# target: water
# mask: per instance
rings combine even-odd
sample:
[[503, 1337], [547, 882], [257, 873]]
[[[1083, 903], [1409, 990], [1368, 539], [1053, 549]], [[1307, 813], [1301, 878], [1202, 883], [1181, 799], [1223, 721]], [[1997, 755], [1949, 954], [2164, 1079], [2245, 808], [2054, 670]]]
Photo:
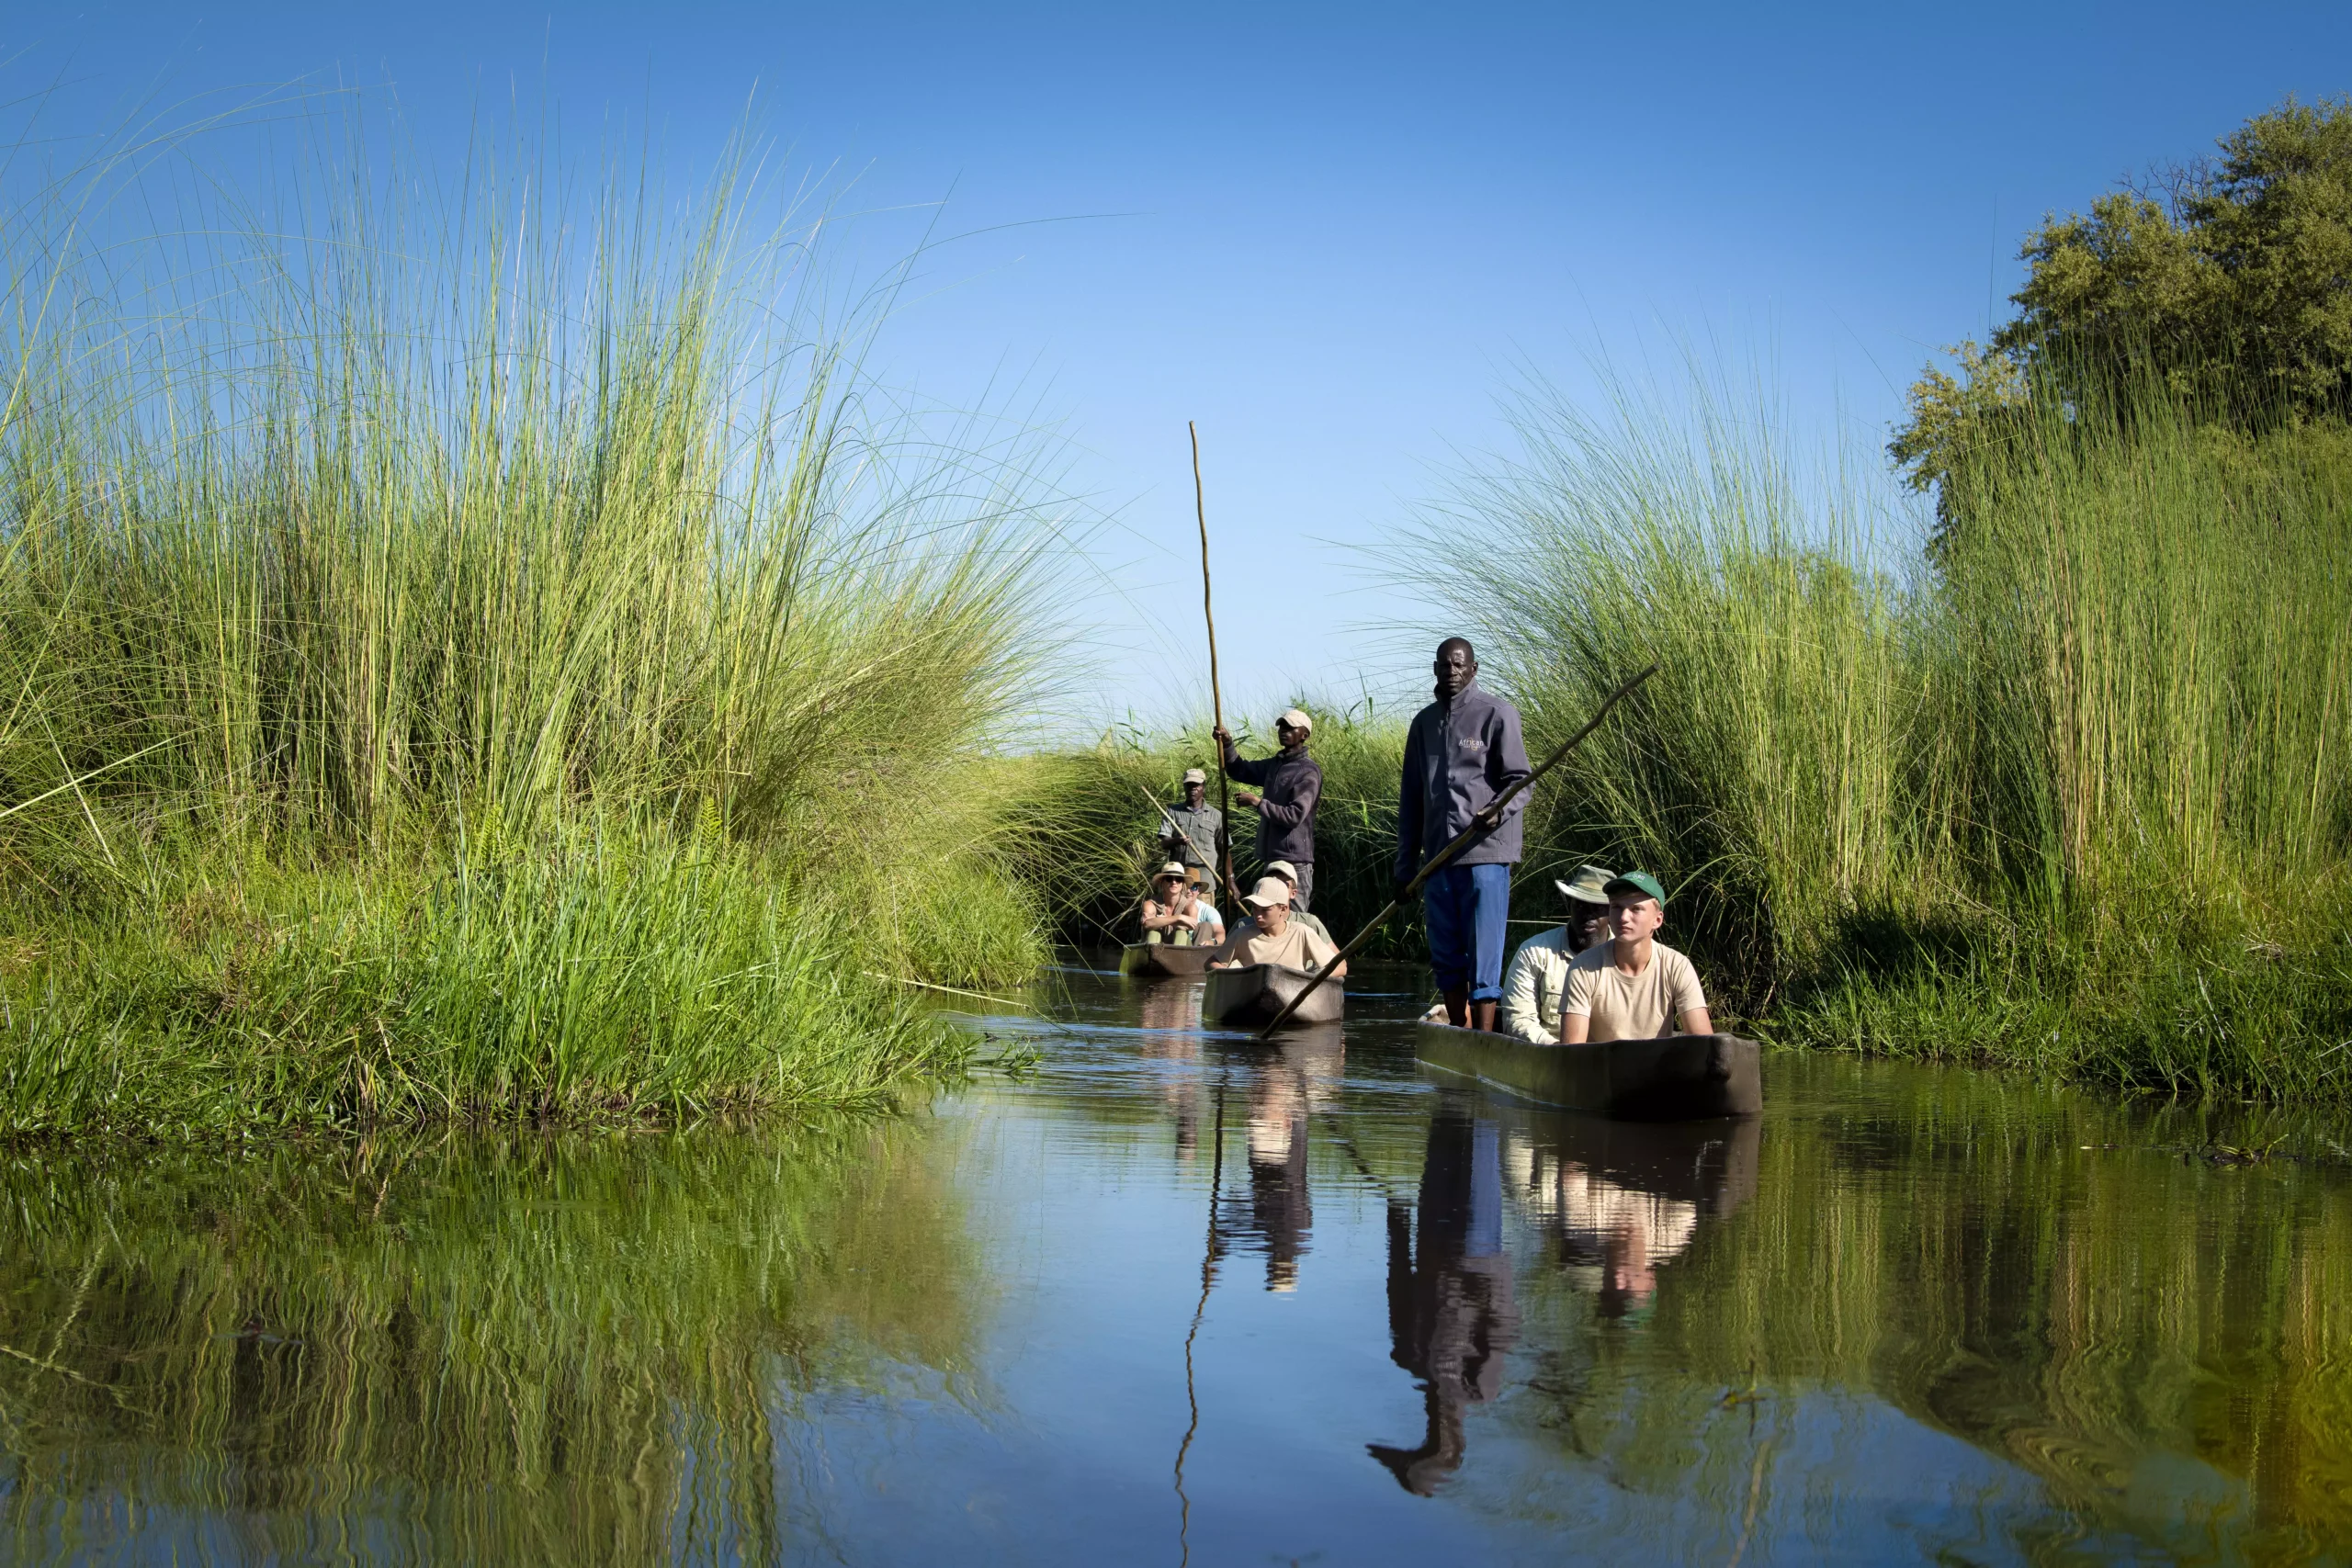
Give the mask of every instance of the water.
[[1058, 1029], [1005, 1017], [978, 1026], [1044, 1055], [1024, 1080], [996, 1076], [892, 1123], [563, 1138], [456, 1136], [224, 1156], [45, 1151], [0, 1163], [0, 1558], [12, 1562], [777, 1561], [792, 1562], [2341, 1562], [2352, 1533], [2352, 1179], [2321, 1122], [2259, 1163], [2215, 1163], [2212, 1147], [2255, 1124], [1980, 1075], [1772, 1056], [1759, 1122], [1643, 1130], [1515, 1107], [1426, 1079], [1412, 1061], [1403, 974], [1359, 981], [1348, 1026], [1265, 1048], [1195, 1027], [1194, 990], [1064, 975]]

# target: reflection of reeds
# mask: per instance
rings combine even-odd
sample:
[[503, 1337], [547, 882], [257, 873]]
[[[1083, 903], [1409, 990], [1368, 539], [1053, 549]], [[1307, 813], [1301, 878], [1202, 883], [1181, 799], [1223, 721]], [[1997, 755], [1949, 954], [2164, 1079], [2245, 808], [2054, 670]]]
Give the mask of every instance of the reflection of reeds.
[[22, 1162], [6, 1174], [0, 1345], [0, 1411], [15, 1468], [1, 1555], [26, 1562], [119, 1547], [131, 1529], [172, 1535], [216, 1515], [258, 1555], [310, 1558], [332, 1541], [376, 1540], [396, 1557], [473, 1562], [654, 1561], [731, 1539], [745, 1556], [774, 1562], [785, 1544], [796, 1396], [834, 1389], [964, 1398], [970, 1386], [978, 1260], [910, 1125], [882, 1124], [760, 1136], [705, 1129], [688, 1136], [373, 1144], [336, 1154], [282, 1151], [227, 1165], [196, 1157], [95, 1165], [57, 1155]]
[[[1, 976], [12, 1041], [39, 1040], [48, 1077], [0, 1073], [0, 1118], [23, 1130], [129, 1122], [358, 1120], [448, 1110], [400, 1086], [434, 1077], [467, 1102], [507, 1113], [752, 1089], [777, 1073], [777, 1043], [843, 1024], [790, 1070], [807, 1094], [846, 1093], [926, 1049], [842, 959], [952, 979], [1023, 974], [1041, 953], [1034, 916], [991, 860], [969, 769], [1037, 688], [1026, 647], [1052, 573], [1027, 444], [895, 412], [859, 368], [888, 289], [842, 313], [805, 276], [813, 228], [777, 227], [741, 155], [673, 214], [624, 170], [580, 211], [549, 199], [534, 167], [487, 175], [447, 211], [372, 178], [366, 146], [297, 186], [299, 217], [250, 211], [207, 176], [201, 138], [5, 189], [0, 394], [0, 897], [40, 945]], [[548, 1054], [647, 1059], [655, 1022], [612, 990], [638, 983], [678, 998], [729, 995], [692, 1048], [636, 1073], [580, 1078]], [[89, 212], [180, 202], [179, 239], [91, 231]], [[408, 947], [488, 964], [480, 987], [404, 978], [396, 959]], [[705, 900], [715, 953], [678, 914]], [[100, 1081], [119, 1056], [145, 1066], [122, 1086]]]
[[[1521, 1298], [1558, 1342], [1591, 1355], [1572, 1381], [1555, 1371], [1541, 1425], [1567, 1433], [1630, 1485], [1703, 1494], [1731, 1514], [1759, 1435], [1793, 1432], [1796, 1401], [1827, 1427], [1846, 1419], [1826, 1394], [1856, 1389], [2024, 1469], [2060, 1506], [2173, 1551], [2210, 1546], [2207, 1529], [2305, 1561], [2352, 1532], [2352, 1197], [2333, 1169], [2219, 1168], [2175, 1151], [2211, 1141], [2206, 1117], [2071, 1099], [2021, 1107], [2013, 1088], [1941, 1073], [1874, 1078], [1852, 1109], [1809, 1111], [1766, 1128], [1755, 1199], [1734, 1216], [1702, 1225], [1686, 1253], [1661, 1272], [1656, 1311], [1637, 1339], [1584, 1331], [1590, 1312], [1549, 1267], [1521, 1269]], [[2165, 1513], [2180, 1460], [2197, 1461], [2245, 1488], [2244, 1511], [2206, 1521]], [[1829, 1106], [1856, 1086], [1819, 1071], [1804, 1075], [1809, 1103]], [[1723, 1393], [1753, 1387], [1760, 1428], [1720, 1409]], [[1868, 1456], [1847, 1453], [1842, 1474], [1869, 1488]], [[1802, 1440], [1808, 1453], [1838, 1440], [1823, 1429]]]

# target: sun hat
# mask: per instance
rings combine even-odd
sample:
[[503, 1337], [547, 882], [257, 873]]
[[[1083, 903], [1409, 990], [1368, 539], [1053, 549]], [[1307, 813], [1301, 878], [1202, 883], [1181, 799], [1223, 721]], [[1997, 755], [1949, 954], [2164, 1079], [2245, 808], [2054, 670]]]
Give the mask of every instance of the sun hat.
[[1277, 877], [1265, 876], [1261, 878], [1250, 893], [1244, 896], [1243, 902], [1255, 908], [1262, 908], [1277, 905], [1289, 906], [1292, 897], [1290, 888]]
[[1295, 866], [1287, 861], [1277, 860], [1267, 863], [1263, 870], [1265, 875], [1281, 877], [1295, 887], [1298, 879]]
[[1636, 893], [1655, 900], [1663, 910], [1668, 901], [1664, 891], [1657, 880], [1645, 872], [1636, 871], [1624, 874], [1611, 880], [1604, 890], [1612, 897], [1623, 893]]
[[1182, 776], [1182, 783], [1186, 785], [1196, 784], [1205, 784], [1207, 775], [1202, 768], [1194, 767], [1185, 771]]
[[1312, 733], [1313, 723], [1309, 715], [1296, 707], [1291, 707], [1277, 716], [1277, 723], [1303, 731]]
[[1565, 897], [1591, 904], [1606, 904], [1609, 900], [1606, 886], [1616, 877], [1614, 872], [1588, 863], [1579, 867], [1571, 881], [1555, 880], [1555, 886]]
[[1156, 881], [1172, 876], [1182, 880], [1189, 874], [1187, 869], [1182, 863], [1171, 861], [1161, 865], [1154, 874], [1152, 880]]

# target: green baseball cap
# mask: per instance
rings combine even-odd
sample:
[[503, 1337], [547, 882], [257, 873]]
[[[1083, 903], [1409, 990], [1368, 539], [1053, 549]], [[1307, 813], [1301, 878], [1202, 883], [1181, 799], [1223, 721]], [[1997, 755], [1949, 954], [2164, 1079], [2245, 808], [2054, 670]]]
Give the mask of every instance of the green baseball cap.
[[1668, 901], [1664, 889], [1656, 878], [1645, 872], [1634, 871], [1617, 876], [1606, 885], [1604, 892], [1613, 897], [1622, 894], [1638, 894], [1655, 900], [1663, 910]]

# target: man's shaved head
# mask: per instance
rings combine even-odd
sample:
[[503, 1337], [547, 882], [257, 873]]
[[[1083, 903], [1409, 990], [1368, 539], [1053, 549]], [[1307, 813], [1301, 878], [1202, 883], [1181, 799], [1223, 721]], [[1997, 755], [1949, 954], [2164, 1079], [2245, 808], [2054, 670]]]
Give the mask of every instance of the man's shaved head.
[[1436, 694], [1441, 700], [1449, 701], [1468, 686], [1476, 675], [1477, 666], [1473, 648], [1466, 638], [1453, 636], [1439, 645], [1433, 662], [1433, 670], [1437, 679]]

